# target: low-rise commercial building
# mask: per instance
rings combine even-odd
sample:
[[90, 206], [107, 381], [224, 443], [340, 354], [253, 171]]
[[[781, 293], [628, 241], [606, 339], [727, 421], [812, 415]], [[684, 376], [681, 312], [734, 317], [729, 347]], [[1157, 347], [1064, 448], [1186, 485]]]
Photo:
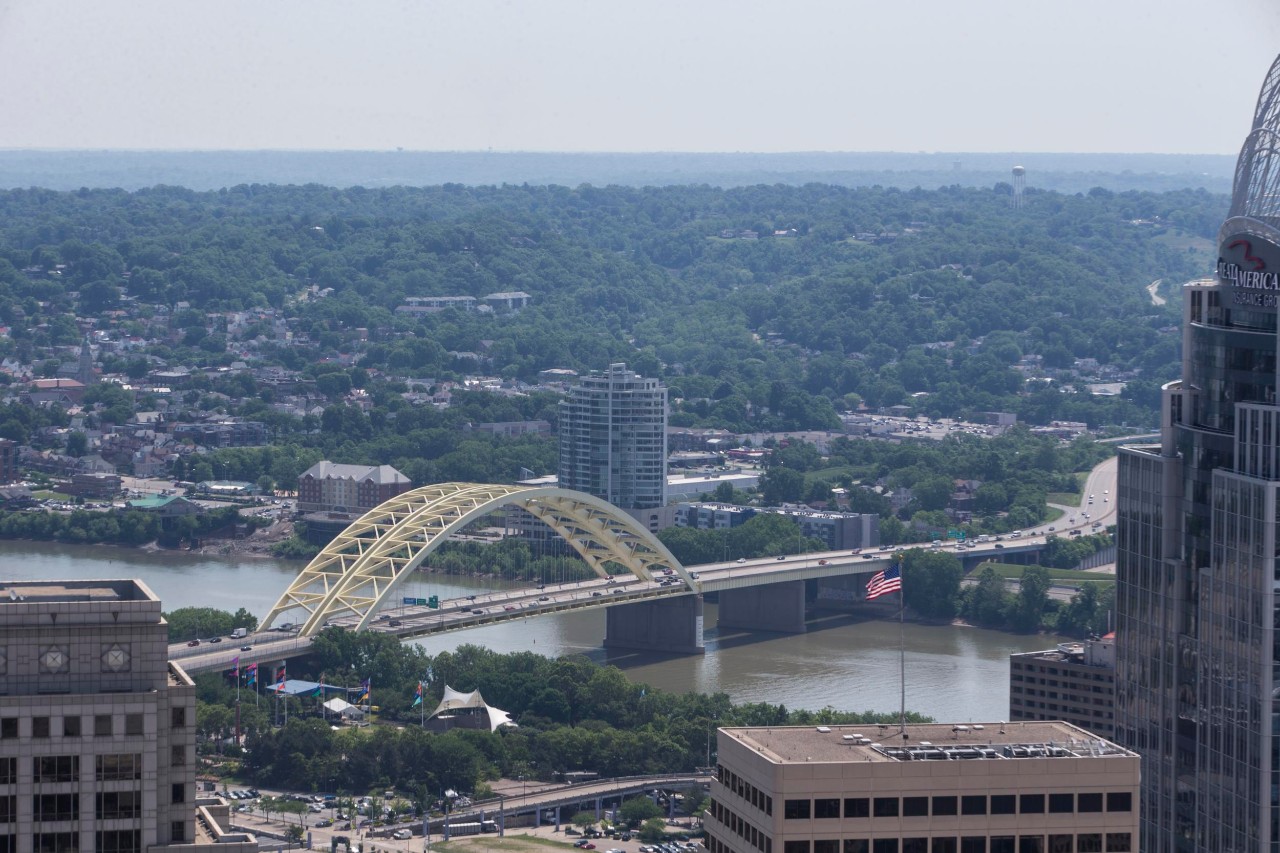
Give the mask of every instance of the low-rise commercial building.
[[706, 821], [708, 849], [714, 853], [1090, 853], [1125, 853], [1138, 850], [1139, 756], [1063, 721], [973, 725], [848, 726], [724, 728], [718, 733], [718, 763]]
[[1061, 643], [1054, 649], [1010, 655], [1010, 720], [1065, 720], [1108, 739], [1114, 736], [1116, 637], [1112, 634], [1083, 642]]

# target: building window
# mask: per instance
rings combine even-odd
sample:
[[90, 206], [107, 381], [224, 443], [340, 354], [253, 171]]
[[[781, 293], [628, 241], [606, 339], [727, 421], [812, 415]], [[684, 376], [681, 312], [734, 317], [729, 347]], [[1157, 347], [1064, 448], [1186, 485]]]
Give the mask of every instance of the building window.
[[1057, 814], [1074, 813], [1074, 795], [1070, 793], [1054, 793], [1049, 795], [1048, 801], [1049, 809], [1049, 813]]
[[1082, 813], [1093, 813], [1102, 812], [1103, 808], [1103, 794], [1095, 792], [1093, 793], [1082, 793], [1078, 794], [1078, 811]]
[[1016, 839], [1012, 836], [993, 836], [990, 838], [989, 853], [1017, 853], [1016, 846]]
[[866, 839], [845, 839], [843, 842], [843, 853], [869, 853], [869, 841]]
[[67, 821], [79, 819], [79, 794], [42, 794], [33, 796], [33, 820], [38, 821]]
[[79, 781], [78, 767], [79, 761], [79, 756], [40, 756], [33, 759], [33, 781], [37, 783], [48, 782], [74, 782]]
[[131, 819], [139, 817], [141, 813], [141, 802], [142, 796], [140, 791], [122, 791], [120, 792], [101, 792], [96, 795], [95, 815], [98, 820], [110, 819]]
[[876, 797], [873, 801], [873, 817], [897, 817], [899, 814], [899, 801], [897, 797]]
[[0, 796], [0, 824], [7, 824], [14, 823], [16, 819], [16, 795], [9, 795], [7, 796]]
[[1106, 810], [1109, 812], [1132, 812], [1132, 794], [1129, 792], [1108, 792], [1106, 799]]
[[142, 736], [144, 733], [144, 718], [142, 714], [127, 714], [125, 717], [125, 732], [126, 736]]
[[990, 814], [995, 815], [1009, 815], [1016, 814], [1016, 808], [1017, 804], [1016, 795], [1009, 794], [1007, 795], [991, 795], [990, 800]]
[[784, 819], [809, 819], [811, 815], [810, 806], [810, 800], [806, 799], [786, 799], [784, 805]]
[[961, 811], [963, 815], [985, 815], [987, 812], [987, 800], [985, 795], [966, 795], [961, 797]]
[[33, 853], [78, 853], [79, 834], [74, 832], [66, 832], [64, 833], [41, 833], [33, 836]]
[[869, 798], [846, 798], [844, 801], [844, 816], [846, 819], [851, 818], [866, 818], [870, 816], [869, 802]]
[[171, 803], [181, 803], [185, 802], [185, 783], [173, 783], [171, 786]]
[[1020, 806], [1019, 810], [1021, 814], [1042, 814], [1045, 810], [1045, 796], [1042, 794], [1022, 794], [1020, 797]]
[[929, 797], [904, 797], [902, 800], [902, 817], [928, 817]]
[[936, 796], [932, 798], [932, 812], [934, 816], [953, 816], [957, 814], [958, 800], [956, 796]]
[[1132, 850], [1131, 833], [1107, 833], [1106, 838], [1106, 849], [1107, 853], [1128, 853]]
[[791, 840], [784, 843], [784, 853], [810, 853], [810, 842], [807, 840]]
[[32, 718], [32, 738], [46, 739], [50, 737], [50, 718], [47, 716], [38, 716]]
[[64, 737], [81, 737], [81, 716], [65, 716], [62, 720]]
[[1020, 836], [1018, 849], [1019, 853], [1045, 853], [1044, 840], [1044, 836]]
[[840, 853], [840, 842], [833, 839], [831, 840], [815, 840], [813, 843], [813, 849], [812, 853]]
[[873, 853], [899, 853], [899, 841], [896, 839], [877, 839], [873, 841]]
[[14, 757], [0, 758], [0, 784], [15, 784], [17, 781], [17, 759]]
[[1102, 835], [1098, 833], [1077, 834], [1076, 841], [1077, 845], [1076, 847], [1077, 853], [1102, 853], [1103, 849], [1102, 842]]
[[1067, 834], [1059, 834], [1048, 836], [1048, 853], [1074, 853], [1074, 836]]
[[958, 843], [956, 838], [952, 837], [936, 837], [932, 839], [931, 853], [958, 853]]
[[96, 781], [115, 781], [136, 780], [141, 778], [141, 767], [142, 763], [140, 754], [107, 754], [96, 756]]
[[118, 830], [114, 831], [100, 831], [96, 833], [96, 853], [141, 853], [140, 830]]
[[113, 735], [113, 724], [111, 715], [95, 715], [94, 720], [94, 735], [98, 737], [109, 737]]
[[181, 821], [175, 821], [171, 823], [171, 843], [180, 843], [185, 841], [185, 823]]
[[833, 799], [825, 798], [823, 799], [815, 799], [813, 803], [814, 817], [818, 819], [836, 819], [840, 818], [840, 799]]
[[901, 853], [929, 853], [928, 846], [928, 839], [924, 837], [913, 837], [909, 838], [903, 838], [901, 846]]
[[987, 838], [984, 836], [967, 836], [961, 838], [960, 853], [988, 853], [987, 844]]
[[16, 717], [0, 718], [0, 739], [13, 739], [18, 737], [18, 721]]
[[186, 706], [171, 707], [171, 728], [184, 728], [186, 725]]

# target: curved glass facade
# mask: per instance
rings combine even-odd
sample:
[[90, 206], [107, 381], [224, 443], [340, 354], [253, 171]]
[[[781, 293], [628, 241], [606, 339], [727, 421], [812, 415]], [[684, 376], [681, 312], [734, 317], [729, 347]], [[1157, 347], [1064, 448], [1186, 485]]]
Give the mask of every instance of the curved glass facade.
[[1252, 128], [1238, 161], [1231, 216], [1222, 226], [1216, 278], [1185, 285], [1182, 382], [1166, 385], [1160, 445], [1121, 450], [1117, 490], [1117, 741], [1143, 754], [1142, 849], [1149, 851], [1280, 851], [1280, 700], [1273, 698], [1280, 673], [1280, 620], [1276, 592], [1280, 585], [1280, 409], [1277, 405], [1277, 311], [1280, 307], [1280, 145], [1280, 58], [1265, 82]]

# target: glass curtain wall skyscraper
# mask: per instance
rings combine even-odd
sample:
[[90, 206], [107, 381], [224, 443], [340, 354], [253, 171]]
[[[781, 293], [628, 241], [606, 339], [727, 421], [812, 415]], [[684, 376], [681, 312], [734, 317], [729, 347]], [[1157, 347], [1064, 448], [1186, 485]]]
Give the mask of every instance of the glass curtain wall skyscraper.
[[1143, 755], [1142, 834], [1144, 851], [1280, 852], [1280, 701], [1277, 697], [1277, 587], [1280, 583], [1280, 408], [1277, 404], [1277, 304], [1280, 294], [1280, 63], [1278, 58], [1268, 73], [1237, 165], [1231, 209], [1219, 232], [1219, 257], [1214, 277], [1183, 286], [1183, 377], [1163, 387], [1160, 444], [1126, 447], [1120, 452], [1117, 506], [1117, 741]]
[[641, 377], [620, 363], [611, 365], [606, 373], [584, 376], [559, 406], [559, 486], [593, 495], [623, 509], [649, 509], [666, 505], [667, 414], [667, 390], [657, 379]]

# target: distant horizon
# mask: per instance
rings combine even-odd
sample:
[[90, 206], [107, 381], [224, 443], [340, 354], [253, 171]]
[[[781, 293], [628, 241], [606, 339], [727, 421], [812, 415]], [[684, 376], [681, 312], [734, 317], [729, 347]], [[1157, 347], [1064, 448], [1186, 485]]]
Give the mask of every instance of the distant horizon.
[[812, 149], [777, 150], [752, 150], [748, 149], [707, 151], [674, 149], [631, 150], [520, 149], [487, 149], [351, 148], [299, 148], [277, 147], [216, 148], [76, 147], [0, 147], [0, 153], [212, 153], [224, 154], [245, 153], [278, 153], [299, 154], [322, 153], [390, 153], [434, 154], [605, 155], [611, 156], [652, 155], [712, 156], [750, 155], [755, 156], [786, 156], [816, 154], [837, 155], [963, 156], [970, 155], [1080, 156], [1201, 157], [1238, 157], [1238, 151], [1217, 153], [1211, 152], [1107, 151], [1027, 150], [1004, 149], [978, 150]]

